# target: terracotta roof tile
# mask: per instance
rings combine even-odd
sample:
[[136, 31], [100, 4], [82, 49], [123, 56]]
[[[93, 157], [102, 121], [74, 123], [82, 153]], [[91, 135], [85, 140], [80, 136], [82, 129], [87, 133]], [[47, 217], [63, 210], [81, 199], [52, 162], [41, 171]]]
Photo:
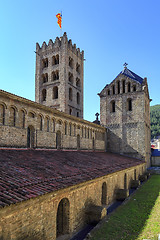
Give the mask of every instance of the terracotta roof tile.
[[2, 207], [36, 197], [53, 191], [71, 186], [99, 177], [143, 163], [142, 161], [117, 154], [102, 152], [73, 151], [41, 150], [0, 149], [0, 207]]

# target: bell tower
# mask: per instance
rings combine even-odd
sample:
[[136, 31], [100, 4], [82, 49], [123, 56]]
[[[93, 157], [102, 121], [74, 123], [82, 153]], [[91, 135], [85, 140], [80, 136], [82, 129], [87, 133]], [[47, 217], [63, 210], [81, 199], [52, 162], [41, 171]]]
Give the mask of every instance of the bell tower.
[[67, 35], [65, 32], [62, 37], [59, 38], [57, 37], [54, 42], [50, 38], [48, 45], [44, 41], [41, 48], [37, 42], [36, 47], [36, 64], [35, 87], [35, 101], [39, 103], [56, 109], [71, 115], [78, 117], [83, 118], [83, 71], [84, 51], [80, 52], [80, 48], [76, 48], [76, 44], [72, 45], [72, 41], [70, 40], [68, 41]]

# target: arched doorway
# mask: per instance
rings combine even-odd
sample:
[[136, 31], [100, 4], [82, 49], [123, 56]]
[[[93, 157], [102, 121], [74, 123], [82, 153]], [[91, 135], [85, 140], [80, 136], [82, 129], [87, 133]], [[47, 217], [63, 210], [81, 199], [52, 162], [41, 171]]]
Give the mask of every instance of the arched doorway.
[[57, 237], [59, 237], [61, 235], [68, 234], [69, 232], [69, 210], [70, 204], [68, 199], [66, 198], [65, 198], [61, 200], [58, 206], [57, 213]]
[[61, 148], [61, 132], [58, 130], [56, 134], [56, 148], [59, 149]]
[[107, 185], [105, 181], [102, 185], [102, 192], [101, 203], [102, 205], [106, 205], [107, 203]]
[[80, 149], [80, 135], [78, 133], [77, 138], [77, 149]]
[[34, 127], [32, 126], [28, 126], [27, 131], [27, 148], [33, 148], [34, 146]]

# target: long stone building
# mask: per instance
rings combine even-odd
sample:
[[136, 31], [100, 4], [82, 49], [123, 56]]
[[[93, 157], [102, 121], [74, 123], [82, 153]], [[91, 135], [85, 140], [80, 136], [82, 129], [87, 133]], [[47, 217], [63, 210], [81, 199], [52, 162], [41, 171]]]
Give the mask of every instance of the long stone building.
[[139, 180], [150, 164], [150, 138], [149, 97], [146, 77], [143, 79], [131, 71], [125, 66], [124, 70], [109, 84], [99, 93], [100, 99], [100, 124], [96, 124], [83, 119], [83, 68], [84, 52], [75, 47], [64, 32], [63, 37], [57, 38], [54, 43], [51, 39], [48, 44], [44, 42], [41, 48], [37, 42], [36, 50], [35, 102], [4, 91], [0, 89], [0, 240], [19, 240], [25, 239], [40, 240], [69, 239], [86, 224], [93, 221], [98, 221], [106, 215], [107, 206], [114, 202], [118, 198], [124, 198], [128, 196], [130, 187], [138, 186]]

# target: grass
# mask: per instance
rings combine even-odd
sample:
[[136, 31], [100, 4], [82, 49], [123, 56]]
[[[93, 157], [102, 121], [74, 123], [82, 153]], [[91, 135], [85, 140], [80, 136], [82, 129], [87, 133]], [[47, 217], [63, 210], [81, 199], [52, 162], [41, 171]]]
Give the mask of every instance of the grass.
[[136, 193], [132, 195], [130, 200], [126, 204], [122, 205], [108, 218], [104, 221], [100, 227], [92, 233], [91, 240], [139, 240], [148, 239], [157, 240], [160, 233], [160, 175], [153, 175], [149, 180], [138, 189]]

